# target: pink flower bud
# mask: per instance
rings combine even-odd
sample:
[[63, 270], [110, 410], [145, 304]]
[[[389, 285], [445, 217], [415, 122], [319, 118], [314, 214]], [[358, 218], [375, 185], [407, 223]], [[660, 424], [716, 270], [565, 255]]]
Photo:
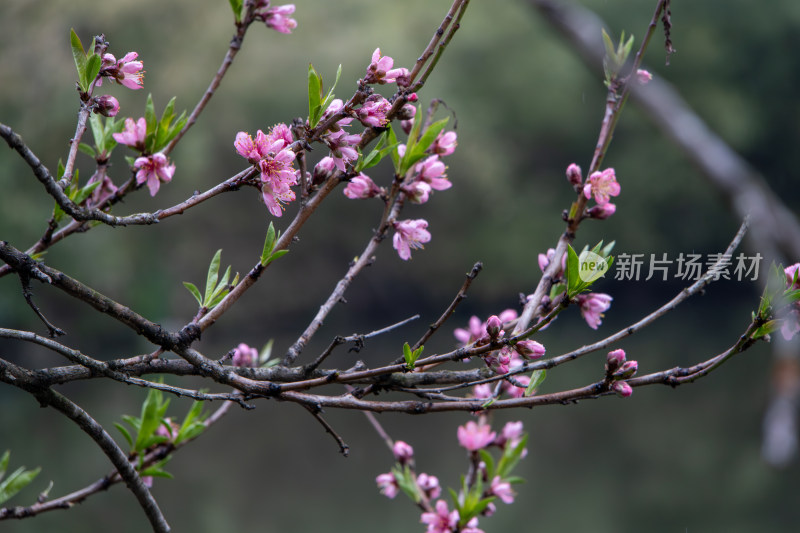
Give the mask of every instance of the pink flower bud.
[[500, 334], [502, 330], [502, 323], [497, 315], [492, 315], [487, 321], [486, 330], [489, 335], [492, 339], [497, 339]]
[[118, 114], [120, 107], [118, 100], [114, 97], [109, 95], [103, 95], [96, 98], [96, 112], [107, 117], [113, 117]]
[[518, 342], [514, 346], [514, 348], [519, 355], [526, 359], [533, 360], [540, 358], [545, 354], [545, 347], [537, 341], [529, 340], [523, 340]]
[[638, 361], [626, 361], [617, 372], [614, 373], [614, 378], [622, 380], [627, 379], [635, 375], [638, 369]]
[[434, 499], [440, 496], [441, 492], [441, 488], [437, 477], [429, 475], [425, 473], [420, 473], [417, 478], [417, 485], [425, 494], [428, 499]]
[[332, 157], [327, 156], [318, 162], [314, 169], [312, 180], [314, 185], [319, 185], [331, 177], [336, 169], [335, 162]]
[[385, 473], [377, 476], [376, 481], [381, 493], [392, 500], [399, 492], [399, 487], [393, 473]]
[[642, 69], [638, 69], [636, 72], [636, 78], [637, 82], [641, 85], [645, 85], [652, 80], [652, 75], [649, 71]]
[[408, 444], [403, 441], [396, 441], [393, 447], [393, 451], [395, 458], [398, 462], [402, 464], [406, 464], [413, 459], [414, 452], [412, 447]]
[[631, 387], [627, 382], [623, 381], [617, 381], [613, 384], [612, 388], [618, 395], [624, 398], [631, 396], [633, 391]]
[[566, 172], [566, 176], [569, 183], [575, 187], [581, 187], [583, 181], [581, 168], [577, 164], [573, 163], [568, 166]]
[[234, 354], [232, 358], [232, 362], [233, 366], [242, 367], [250, 367], [255, 365], [258, 360], [258, 351], [244, 343], [240, 343], [234, 350]]
[[587, 210], [586, 214], [591, 218], [601, 220], [607, 219], [611, 216], [616, 212], [616, 208], [615, 204], [611, 203], [607, 203], [602, 205], [596, 205]]
[[606, 368], [606, 373], [614, 373], [626, 360], [626, 355], [624, 349], [617, 349], [608, 353], [607, 357]]

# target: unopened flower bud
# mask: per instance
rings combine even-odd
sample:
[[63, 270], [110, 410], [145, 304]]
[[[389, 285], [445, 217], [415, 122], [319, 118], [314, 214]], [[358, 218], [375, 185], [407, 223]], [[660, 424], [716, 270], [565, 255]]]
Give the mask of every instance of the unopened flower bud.
[[581, 168], [577, 164], [573, 163], [568, 166], [566, 172], [566, 176], [568, 181], [573, 187], [577, 188], [582, 186], [583, 181]]
[[414, 452], [412, 447], [408, 444], [403, 441], [395, 441], [393, 448], [393, 452], [396, 460], [401, 464], [406, 464], [410, 462], [413, 457]]
[[624, 349], [617, 349], [608, 353], [607, 357], [606, 368], [606, 373], [612, 374], [618, 370], [626, 360], [626, 355]]
[[586, 214], [591, 218], [601, 220], [607, 219], [616, 212], [616, 208], [615, 204], [611, 203], [607, 203], [602, 205], [596, 205], [587, 210]]
[[120, 107], [118, 100], [114, 97], [110, 95], [103, 95], [96, 98], [96, 105], [95, 112], [107, 117], [113, 117], [118, 114]]
[[336, 169], [334, 160], [331, 156], [326, 156], [318, 162], [314, 169], [312, 181], [313, 185], [319, 185], [331, 177]]
[[638, 69], [636, 73], [636, 80], [640, 85], [644, 85], [648, 83], [652, 80], [652, 75], [649, 71], [642, 69]]
[[638, 361], [626, 361], [619, 370], [614, 373], [614, 378], [619, 379], [627, 379], [635, 375], [638, 369]]
[[541, 358], [545, 353], [545, 347], [537, 341], [529, 340], [523, 340], [516, 343], [514, 346], [515, 351], [524, 358], [531, 360]]
[[407, 100], [409, 102], [413, 103], [418, 101], [418, 96], [415, 92], [408, 95]]
[[492, 315], [487, 321], [486, 330], [489, 335], [492, 339], [497, 339], [499, 336], [502, 329], [502, 323], [500, 319], [497, 315]]
[[627, 382], [623, 381], [617, 381], [613, 384], [612, 388], [618, 395], [624, 398], [631, 396], [632, 392], [633, 392], [631, 386]]

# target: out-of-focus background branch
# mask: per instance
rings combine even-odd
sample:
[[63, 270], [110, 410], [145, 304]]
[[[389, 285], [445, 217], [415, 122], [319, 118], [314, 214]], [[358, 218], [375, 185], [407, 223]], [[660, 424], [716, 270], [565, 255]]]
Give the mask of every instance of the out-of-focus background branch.
[[[298, 362], [309, 363], [335, 336], [375, 330], [420, 312], [422, 319], [382, 339], [370, 340], [359, 354], [338, 350], [325, 364], [347, 367], [361, 357], [371, 365], [395, 359], [403, 342], [415, 340], [449, 303], [467, 271], [479, 259], [486, 267], [448, 327], [464, 326], [472, 313], [486, 316], [517, 305], [519, 293], [532, 290], [538, 279], [537, 254], [556, 243], [572, 193], [563, 176], [568, 163], [589, 164], [606, 94], [598, 68], [587, 69], [530, 2], [473, 2], [459, 32], [420, 96], [424, 102], [441, 97], [458, 116], [459, 149], [446, 162], [453, 187], [407, 215], [429, 218], [433, 241], [404, 264], [385, 242], [376, 262], [346, 294], [348, 304], [334, 312]], [[798, 462], [774, 471], [761, 460], [761, 420], [772, 390], [766, 345], [760, 345], [695, 387], [638, 389], [632, 398], [497, 415], [497, 422], [522, 419], [532, 435], [517, 504], [480, 523], [488, 531], [505, 531], [534, 519], [540, 530], [660, 531], [720, 529], [790, 531], [800, 519]], [[330, 528], [343, 509], [358, 508], [349, 531], [407, 531], [414, 528], [415, 510], [380, 497], [372, 480], [393, 461], [380, 439], [357, 412], [324, 415], [351, 448], [347, 460], [314, 420], [296, 406], [263, 401], [253, 413], [237, 410], [181, 453], [166, 467], [177, 479], [157, 480], [153, 491], [176, 531], [214, 532], [231, 528], [297, 532]], [[72, 26], [84, 40], [103, 31], [117, 56], [136, 49], [146, 67], [145, 91], [109, 90], [120, 99], [123, 115], [141, 116], [147, 91], [153, 93], [158, 112], [176, 94], [178, 109], [193, 107], [216, 70], [234, 31], [227, 1], [74, 2], [44, 9], [38, 2], [4, 2], [0, 8], [0, 113], [52, 170], [65, 157], [78, 106], [67, 36]], [[120, 215], [172, 205], [244, 168], [232, 145], [236, 131], [261, 129], [306, 113], [305, 79], [309, 61], [330, 82], [341, 62], [340, 97], [350, 94], [376, 46], [402, 66], [412, 65], [450, 2], [296, 1], [299, 26], [291, 36], [253, 30], [207, 111], [173, 154], [178, 172], [154, 200], [140, 193], [114, 211]], [[785, 51], [798, 49], [800, 11], [793, 0], [777, 0], [769, 11], [754, 2], [732, 1], [674, 5], [672, 38], [677, 52], [666, 69], [656, 36], [645, 61], [656, 77], [675, 86], [704, 123], [761, 175], [789, 210], [797, 211], [794, 150], [798, 143], [800, 61]], [[258, 258], [269, 217], [255, 191], [232, 193], [152, 228], [98, 228], [53, 247], [45, 261], [174, 330], [196, 311], [181, 281], [201, 282], [212, 254], [222, 246], [224, 262], [243, 273]], [[718, 253], [736, 230], [740, 218], [692, 161], [646, 120], [636, 99], [626, 109], [605, 164], [614, 167], [623, 186], [616, 215], [603, 223], [585, 223], [576, 245], [617, 240], [615, 252], [663, 255]], [[219, 357], [241, 341], [260, 347], [272, 336], [279, 354], [300, 334], [377, 225], [381, 205], [347, 200], [336, 191], [287, 256], [271, 266], [269, 277], [202, 338], [201, 350]], [[621, 344], [645, 371], [696, 362], [731, 345], [757, 303], [760, 282], [722, 281], [669, 317]], [[54, 478], [53, 494], [64, 494], [94, 481], [108, 469], [105, 459], [78, 431], [19, 392], [3, 386], [0, 449], [10, 448], [17, 464], [42, 465], [41, 483], [9, 503], [26, 504]], [[598, 339], [659, 306], [689, 282], [675, 278], [675, 263], [667, 279], [607, 280], [596, 288], [616, 298], [599, 332], [590, 331], [576, 313], [566, 313], [538, 338], [552, 355]], [[0, 237], [22, 249], [40, 237], [52, 205], [17, 154], [0, 149]], [[109, 320], [75, 312], [71, 302], [44, 286], [34, 286], [36, 302], [76, 348], [103, 361], [151, 351], [150, 347]], [[382, 426], [417, 449], [417, 467], [453, 486], [465, 462], [455, 450], [455, 430], [463, 414], [419, 417], [381, 415]], [[112, 490], [68, 512], [2, 525], [7, 531], [87, 530], [141, 531], [147, 523], [124, 490]], [[62, 388], [105, 426], [139, 409], [143, 392], [92, 382]], [[627, 0], [584, 1], [607, 22], [609, 33], [643, 35], [655, 5]], [[41, 326], [25, 305], [13, 275], [0, 280], [0, 322], [4, 327], [36, 330]], [[541, 392], [584, 385], [601, 377], [603, 360], [589, 357], [550, 375]], [[31, 369], [63, 362], [36, 347], [1, 341], [1, 354]], [[109, 171], [118, 183], [129, 177], [120, 147]], [[426, 344], [425, 354], [453, 347], [445, 331]], [[82, 181], [92, 173], [89, 159], [79, 154]], [[378, 168], [369, 175], [385, 184], [390, 171]], [[793, 237], [779, 230], [780, 243]]]

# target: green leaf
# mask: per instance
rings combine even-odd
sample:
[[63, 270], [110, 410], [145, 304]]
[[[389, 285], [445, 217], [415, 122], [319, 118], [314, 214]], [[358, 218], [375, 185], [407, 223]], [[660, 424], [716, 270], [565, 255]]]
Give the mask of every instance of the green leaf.
[[276, 233], [274, 227], [274, 225], [271, 221], [266, 235], [260, 262], [262, 266], [266, 266], [267, 262], [273, 251], [276, 240]]
[[167, 472], [163, 469], [164, 465], [171, 459], [171, 455], [170, 455], [147, 468], [141, 471], [140, 472], [140, 476], [145, 476], [160, 477], [172, 479], [174, 476]]
[[242, 10], [242, 6], [243, 0], [228, 0], [234, 14], [235, 20], [237, 24], [241, 22]]
[[86, 65], [85, 76], [86, 76], [85, 80], [88, 88], [98, 75], [102, 65], [102, 61], [100, 56], [96, 54], [92, 53], [88, 58]]
[[143, 403], [139, 429], [134, 447], [135, 451], [141, 451], [147, 448], [153, 441], [153, 435], [160, 425], [169, 400], [164, 401], [161, 391], [154, 389], [150, 389], [144, 403]]
[[207, 307], [210, 302], [211, 297], [217, 284], [219, 268], [220, 266], [222, 249], [218, 249], [213, 257], [208, 269], [206, 287], [204, 295], [205, 295], [203, 305]]
[[534, 371], [531, 375], [529, 384], [524, 392], [524, 396], [526, 397], [530, 396], [536, 392], [539, 387], [544, 381], [546, 377], [546, 369], [539, 369]]
[[786, 301], [786, 303], [790, 304], [800, 300], [800, 289], [788, 289], [783, 295], [783, 297]]
[[415, 145], [414, 149], [417, 155], [420, 155], [420, 158], [425, 156], [428, 149], [434, 142], [449, 120], [449, 117], [440, 120], [430, 125], [420, 139]]
[[309, 119], [309, 126], [312, 128], [318, 124], [321, 113], [322, 81], [311, 63], [309, 63], [308, 74], [308, 97]]
[[31, 470], [26, 471], [23, 466], [14, 471], [4, 482], [0, 483], [0, 504], [8, 500], [25, 487], [32, 482], [41, 470], [41, 467]]
[[82, 152], [89, 156], [89, 157], [96, 158], [96, 152], [94, 148], [89, 145], [85, 143], [79, 143], [78, 149]]
[[146, 143], [151, 152], [154, 152], [153, 147], [157, 123], [152, 94], [150, 93], [147, 97], [144, 116], [146, 123], [146, 133], [147, 131]]
[[203, 303], [201, 294], [197, 287], [193, 284], [189, 282], [183, 282], [183, 284], [195, 298], [198, 303], [198, 305], [202, 307]]
[[340, 78], [343, 65], [339, 64], [334, 82], [327, 94], [321, 103], [321, 108], [326, 110], [334, 98], [334, 91], [337, 85]]
[[751, 339], [758, 339], [763, 337], [772, 333], [780, 328], [782, 324], [782, 320], [774, 319], [766, 322], [756, 329], [751, 335]]
[[289, 252], [290, 251], [285, 249], [283, 250], [279, 250], [270, 255], [265, 264], [263, 265], [265, 266], [269, 264], [275, 260], [281, 257]]
[[126, 428], [121, 424], [115, 422], [114, 425], [122, 434], [128, 443], [130, 447], [133, 447], [134, 442], [130, 434]]
[[567, 278], [568, 296], [571, 298], [580, 292], [581, 282], [579, 275], [579, 261], [578, 256], [572, 246], [568, 244], [567, 257]]
[[396, 173], [399, 174], [400, 166], [400, 160], [398, 152], [396, 147], [400, 144], [394, 131], [392, 127], [391, 123], [389, 123], [387, 133], [387, 143], [394, 147], [390, 152], [390, 154]]
[[418, 503], [421, 499], [415, 477], [407, 464], [401, 469], [396, 466], [392, 468], [391, 472], [394, 476], [399, 488], [414, 502]]
[[96, 181], [86, 185], [77, 192], [73, 200], [78, 205], [82, 204], [92, 193], [96, 188], [102, 184], [102, 181]]
[[502, 456], [498, 464], [496, 474], [502, 478], [507, 478], [513, 469], [520, 460], [528, 440], [528, 435], [526, 433], [516, 446], [512, 448], [509, 446], [506, 447]]
[[191, 440], [203, 432], [206, 427], [203, 421], [205, 417], [202, 412], [203, 410], [203, 402], [199, 401], [194, 401], [183, 422], [174, 441], [176, 446], [185, 441]]
[[86, 77], [86, 66], [87, 60], [85, 51], [79, 37], [78, 37], [73, 28], [70, 31], [70, 41], [73, 58], [77, 69], [79, 84], [81, 85], [81, 89], [85, 92], [88, 87], [84, 86], [84, 81]]
[[409, 370], [413, 370], [416, 362], [422, 353], [424, 346], [421, 346], [417, 349], [412, 352], [412, 351], [408, 343], [406, 342], [403, 347], [403, 352], [406, 366]]
[[489, 452], [484, 449], [479, 449], [478, 452], [481, 459], [484, 463], [486, 468], [486, 475], [487, 479], [492, 480], [495, 476], [495, 465], [494, 460], [492, 456]]

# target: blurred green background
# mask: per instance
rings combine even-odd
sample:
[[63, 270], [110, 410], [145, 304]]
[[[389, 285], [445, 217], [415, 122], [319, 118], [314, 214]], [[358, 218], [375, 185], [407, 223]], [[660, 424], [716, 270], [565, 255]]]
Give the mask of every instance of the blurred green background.
[[[525, 1], [511, 2], [472, 2], [459, 32], [420, 96], [423, 104], [440, 97], [456, 114], [460, 148], [446, 160], [453, 188], [405, 211], [407, 218], [427, 217], [434, 239], [405, 264], [386, 241], [374, 266], [361, 275], [300, 360], [307, 363], [337, 334], [365, 333], [418, 313], [422, 319], [391, 336], [371, 341], [358, 356], [341, 349], [329, 364], [349, 367], [359, 357], [371, 366], [394, 358], [403, 340], [414, 341], [448, 304], [474, 261], [486, 267], [446, 329], [426, 347], [426, 354], [453, 347], [450, 329], [517, 305], [520, 292], [531, 292], [539, 277], [536, 255], [554, 244], [563, 228], [561, 212], [572, 199], [563, 171], [571, 161], [588, 168], [606, 96], [600, 73], [589, 71]], [[564, 407], [497, 413], [493, 424], [522, 419], [531, 436], [517, 503], [480, 522], [485, 531], [794, 531], [800, 521], [798, 461], [781, 470], [768, 467], [759, 456], [761, 419], [769, 394], [770, 347], [759, 345], [692, 387], [638, 389], [630, 400], [608, 398]], [[352, 448], [347, 460], [317, 423], [299, 406], [261, 400], [255, 413], [236, 410], [168, 464], [175, 480], [156, 480], [155, 494], [175, 531], [422, 531], [417, 512], [408, 501], [388, 501], [375, 489], [374, 476], [391, 468], [391, 455], [360, 413], [331, 411], [325, 416]], [[67, 152], [77, 111], [74, 68], [67, 41], [70, 27], [86, 42], [103, 32], [117, 56], [136, 49], [147, 70], [143, 92], [102, 86], [121, 101], [121, 115], [140, 117], [149, 91], [159, 112], [174, 94], [179, 108], [191, 110], [221, 62], [234, 29], [226, 0], [66, 2], [4, 0], [0, 5], [0, 120], [15, 129], [51, 170]], [[307, 63], [331, 81], [339, 63], [344, 72], [336, 95], [349, 97], [376, 46], [402, 66], [412, 65], [451, 3], [447, 1], [296, 0], [298, 28], [288, 37], [255, 25], [212, 103], [173, 155], [177, 175], [153, 200], [142, 190], [116, 209], [119, 214], [165, 208], [244, 169], [231, 144], [238, 130], [252, 131], [305, 115]], [[794, 210], [800, 107], [796, 95], [800, 74], [800, 3], [777, 0], [767, 9], [755, 2], [717, 0], [674, 5], [672, 39], [678, 51], [667, 68], [657, 35], [645, 61], [653, 74], [674, 83], [703, 119], [762, 173]], [[223, 262], [244, 273], [256, 262], [270, 217], [254, 190], [222, 196], [156, 227], [98, 228], [51, 248], [45, 261], [167, 327], [178, 328], [194, 315], [194, 301], [180, 282], [202, 283], [212, 254], [223, 247]], [[576, 245], [616, 240], [616, 253], [711, 253], [723, 250], [738, 226], [717, 193], [631, 104], [626, 110], [605, 164], [615, 167], [622, 186], [617, 215], [605, 222], [584, 224]], [[272, 337], [279, 355], [293, 342], [372, 233], [380, 215], [379, 202], [352, 202], [337, 191], [302, 231], [299, 242], [239, 304], [202, 337], [201, 351], [216, 358], [242, 341], [259, 347]], [[106, 458], [74, 425], [14, 388], [0, 387], [0, 450], [12, 449], [12, 465], [43, 466], [39, 479], [9, 504], [28, 505], [52, 478], [56, 497], [95, 481], [110, 469]], [[721, 281], [645, 331], [621, 344], [644, 373], [703, 360], [732, 344], [745, 327], [760, 292], [756, 283]], [[684, 286], [672, 269], [669, 281], [602, 281], [597, 289], [615, 296], [601, 330], [592, 332], [572, 310], [540, 336], [552, 356], [602, 337], [660, 306]], [[70, 332], [64, 341], [102, 360], [143, 353], [149, 346], [124, 328], [44, 286], [34, 286], [37, 301], [51, 321]], [[0, 238], [23, 250], [41, 235], [53, 205], [17, 154], [0, 148]], [[443, 485], [456, 486], [466, 464], [454, 434], [467, 415], [381, 415], [386, 431], [416, 447], [418, 469], [438, 476]], [[148, 525], [131, 494], [119, 485], [66, 512], [52, 512], [32, 520], [2, 523], [3, 531], [144, 531]], [[144, 391], [88, 381], [61, 388], [109, 428], [124, 413], [137, 414]], [[586, 0], [617, 36], [622, 29], [641, 38], [656, 2]], [[0, 278], [0, 326], [43, 331], [24, 303], [15, 277]], [[551, 373], [541, 392], [582, 385], [600, 377], [601, 353]], [[20, 343], [0, 342], [1, 355], [32, 368], [64, 363], [50, 352]], [[124, 147], [116, 150], [111, 172], [118, 183], [127, 177]], [[78, 161], [84, 181], [92, 174], [91, 161], [81, 153]], [[369, 173], [380, 184], [391, 179], [387, 166]], [[183, 414], [190, 404], [173, 398], [174, 414]], [[276, 227], [291, 221], [291, 206]]]

